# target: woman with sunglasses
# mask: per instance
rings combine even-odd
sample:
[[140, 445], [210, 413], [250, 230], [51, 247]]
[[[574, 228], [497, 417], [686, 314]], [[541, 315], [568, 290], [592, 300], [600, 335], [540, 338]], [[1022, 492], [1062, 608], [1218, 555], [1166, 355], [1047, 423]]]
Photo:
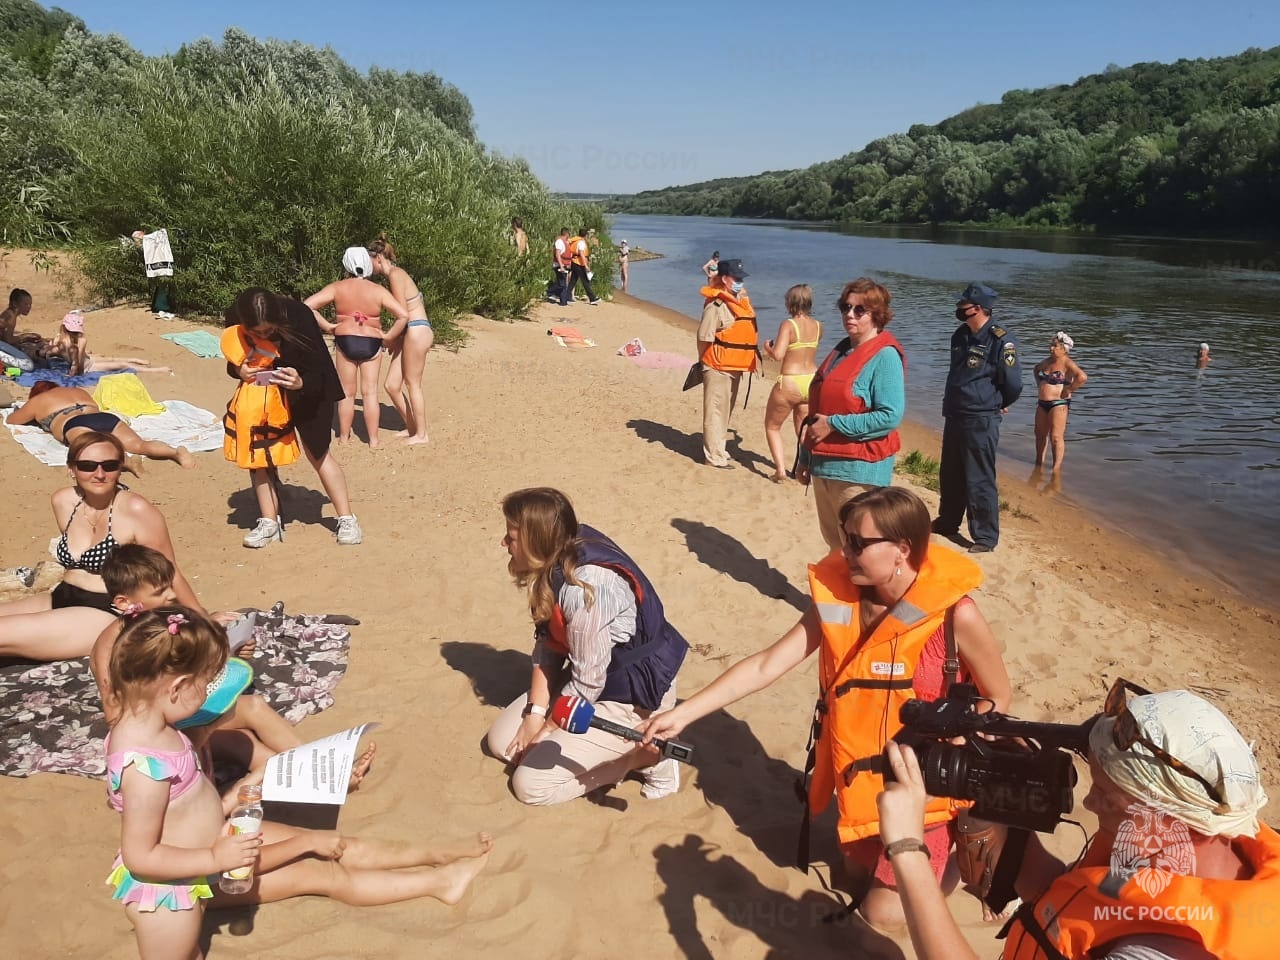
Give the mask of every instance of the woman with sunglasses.
[[842, 538], [838, 517], [842, 505], [861, 492], [891, 484], [895, 453], [901, 448], [897, 430], [905, 411], [905, 353], [894, 336], [883, 331], [893, 316], [890, 291], [871, 279], [860, 278], [846, 284], [837, 302], [846, 336], [824, 360], [809, 386], [809, 413], [801, 440], [804, 448], [797, 475], [802, 482], [812, 482], [820, 530], [829, 549], [840, 549]]
[[51, 381], [38, 381], [31, 389], [26, 402], [7, 417], [10, 425], [36, 425], [62, 443], [69, 445], [77, 435], [93, 431], [112, 434], [120, 440], [125, 451], [155, 460], [172, 460], [187, 470], [196, 467], [195, 457], [184, 447], [174, 447], [159, 441], [142, 439], [121, 417], [100, 410], [90, 393], [79, 387], [59, 386]]
[[[1071, 960], [1209, 960], [1213, 958], [1268, 958], [1275, 955], [1275, 925], [1280, 913], [1280, 835], [1257, 819], [1267, 800], [1252, 747], [1217, 708], [1185, 689], [1155, 694], [1119, 679], [1089, 735], [1091, 786], [1083, 805], [1097, 816], [1098, 829], [1072, 869], [1045, 850], [1034, 833], [1028, 840], [1015, 890], [1024, 901], [1008, 931], [1002, 956], [1008, 960], [1059, 956]], [[924, 960], [977, 960], [974, 952], [951, 916], [942, 891], [917, 854], [926, 789], [914, 751], [891, 743], [887, 754], [895, 777], [878, 800], [882, 841], [900, 851], [892, 859], [916, 956]]]
[[[857, 912], [869, 924], [882, 930], [902, 926], [905, 920], [891, 867], [880, 839], [876, 799], [883, 788], [884, 751], [888, 740], [900, 730], [899, 707], [910, 698], [934, 700], [944, 695], [951, 681], [972, 682], [995, 710], [1006, 711], [1012, 691], [1001, 653], [992, 631], [968, 593], [980, 585], [984, 576], [975, 561], [930, 541], [930, 513], [921, 500], [905, 488], [883, 487], [859, 494], [840, 508], [839, 521], [844, 547], [809, 568], [813, 602], [801, 619], [774, 644], [738, 663], [698, 693], [666, 713], [655, 716], [642, 728], [647, 740], [676, 736], [690, 723], [766, 687], [818, 650], [820, 695], [815, 715], [815, 742], [809, 758], [808, 814], [818, 815], [837, 797], [839, 843], [851, 871], [871, 884]], [[924, 842], [935, 877], [940, 878], [947, 866], [959, 808], [952, 800], [936, 799], [929, 802]]]
[[[55, 557], [65, 568], [64, 578], [53, 591], [0, 605], [0, 657], [19, 657], [36, 660], [62, 660], [88, 655], [98, 635], [115, 617], [100, 571], [113, 550], [121, 544], [139, 543], [153, 548], [173, 562], [173, 547], [165, 519], [155, 506], [120, 482], [121, 472], [129, 470], [124, 445], [116, 435], [84, 430], [70, 440], [67, 467], [73, 486], [60, 489], [52, 495], [52, 507], [61, 535], [56, 542]], [[187, 580], [175, 563], [174, 591], [180, 603], [203, 612]]]

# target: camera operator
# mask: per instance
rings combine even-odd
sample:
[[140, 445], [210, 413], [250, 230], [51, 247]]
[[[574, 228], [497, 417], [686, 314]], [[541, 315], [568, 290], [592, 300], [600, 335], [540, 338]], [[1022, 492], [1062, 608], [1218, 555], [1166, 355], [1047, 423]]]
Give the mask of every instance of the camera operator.
[[[1280, 835], [1256, 819], [1266, 802], [1252, 750], [1221, 711], [1186, 690], [1144, 695], [1125, 702], [1125, 682], [1119, 682], [1088, 737], [1092, 786], [1083, 804], [1098, 816], [1099, 828], [1075, 867], [1069, 869], [1030, 836], [1016, 886], [1024, 903], [1009, 926], [1003, 954], [1004, 960], [1244, 960], [1274, 956], [1280, 911]], [[911, 939], [920, 960], [977, 958], [952, 917], [926, 858], [918, 855], [927, 793], [914, 751], [891, 742], [886, 752], [896, 782], [887, 783], [877, 802], [882, 841], [897, 851], [892, 859]]]
[[[809, 763], [808, 814], [817, 815], [837, 798], [839, 845], [852, 874], [871, 883], [856, 913], [876, 928], [901, 928], [906, 922], [894, 885], [894, 875], [878, 837], [876, 798], [882, 789], [885, 745], [901, 728], [900, 707], [911, 698], [933, 701], [945, 695], [950, 682], [968, 678], [997, 711], [1007, 710], [1011, 688], [1000, 650], [987, 622], [967, 594], [981, 584], [982, 574], [976, 563], [946, 547], [930, 543], [930, 515], [922, 500], [903, 487], [881, 487], [858, 495], [839, 509], [843, 548], [810, 567], [812, 603], [799, 621], [772, 645], [737, 663], [707, 687], [671, 710], [654, 716], [642, 728], [647, 737], [675, 737], [686, 725], [767, 686], [818, 650], [820, 691]], [[925, 839], [933, 871], [940, 879], [948, 864], [960, 804], [946, 798], [929, 803]], [[802, 833], [802, 856], [807, 865], [807, 832]]]

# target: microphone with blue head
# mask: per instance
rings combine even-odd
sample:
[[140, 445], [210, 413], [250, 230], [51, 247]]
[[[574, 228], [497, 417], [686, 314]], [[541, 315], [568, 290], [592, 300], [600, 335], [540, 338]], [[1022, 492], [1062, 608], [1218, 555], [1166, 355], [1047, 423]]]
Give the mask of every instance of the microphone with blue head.
[[[595, 728], [633, 742], [643, 742], [644, 734], [628, 727], [596, 716], [595, 707], [590, 701], [575, 695], [563, 695], [557, 699], [551, 712], [551, 719], [559, 727], [571, 733], [578, 734], [586, 733], [588, 729]], [[656, 738], [652, 741], [664, 758], [671, 758], [684, 763], [692, 763], [693, 746], [680, 741]]]

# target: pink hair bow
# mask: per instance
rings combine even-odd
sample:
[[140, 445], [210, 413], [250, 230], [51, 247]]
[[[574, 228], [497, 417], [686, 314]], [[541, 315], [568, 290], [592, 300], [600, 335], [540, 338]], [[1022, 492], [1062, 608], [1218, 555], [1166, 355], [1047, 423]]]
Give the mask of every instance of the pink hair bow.
[[177, 614], [172, 614], [167, 617], [168, 631], [171, 636], [175, 636], [178, 634], [179, 626], [188, 622], [187, 618], [183, 615], [179, 613]]

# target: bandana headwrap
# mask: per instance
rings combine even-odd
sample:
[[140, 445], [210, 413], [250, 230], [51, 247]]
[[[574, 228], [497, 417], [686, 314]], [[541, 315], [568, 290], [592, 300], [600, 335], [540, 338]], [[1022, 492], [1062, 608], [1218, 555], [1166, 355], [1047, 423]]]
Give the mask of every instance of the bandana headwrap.
[[1258, 766], [1252, 750], [1226, 716], [1210, 703], [1184, 689], [1133, 698], [1127, 705], [1144, 736], [1217, 786], [1225, 799], [1226, 811], [1215, 812], [1217, 805], [1198, 781], [1183, 775], [1159, 759], [1140, 742], [1121, 752], [1113, 739], [1114, 718], [1103, 716], [1094, 726], [1090, 736], [1090, 752], [1110, 779], [1127, 793], [1158, 808], [1205, 836], [1256, 836], [1259, 828], [1257, 814], [1269, 800], [1260, 784]]
[[343, 265], [347, 272], [354, 276], [368, 278], [372, 275], [373, 271], [372, 261], [367, 249], [362, 246], [354, 246], [346, 249], [342, 258]]

